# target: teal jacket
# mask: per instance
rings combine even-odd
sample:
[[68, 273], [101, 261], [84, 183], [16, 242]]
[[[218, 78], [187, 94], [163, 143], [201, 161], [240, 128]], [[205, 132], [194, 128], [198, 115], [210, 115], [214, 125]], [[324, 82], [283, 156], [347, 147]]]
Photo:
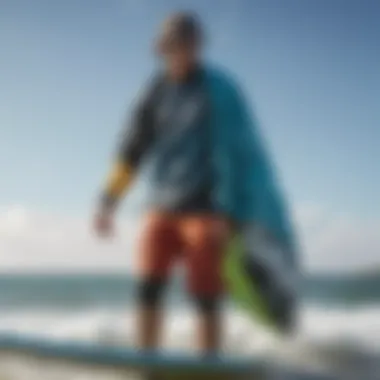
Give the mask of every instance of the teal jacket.
[[218, 183], [215, 201], [219, 209], [239, 225], [255, 223], [269, 231], [286, 249], [286, 261], [293, 266], [297, 263], [296, 248], [291, 217], [272, 162], [265, 148], [263, 140], [260, 134], [258, 123], [238, 85], [224, 72], [213, 69], [208, 69], [206, 75], [206, 81], [214, 113], [211, 121], [214, 140], [214, 161], [218, 174]]

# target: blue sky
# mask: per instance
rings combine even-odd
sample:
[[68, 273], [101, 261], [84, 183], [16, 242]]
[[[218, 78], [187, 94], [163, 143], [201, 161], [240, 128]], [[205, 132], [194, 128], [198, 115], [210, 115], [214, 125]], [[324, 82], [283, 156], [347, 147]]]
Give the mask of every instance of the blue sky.
[[2, 0], [0, 4], [0, 182], [0, 206], [16, 205], [56, 213], [87, 215], [90, 211], [109, 164], [121, 124], [133, 99], [155, 64], [151, 50], [152, 38], [162, 18], [171, 10], [184, 8], [198, 11], [205, 23], [208, 33], [208, 57], [232, 70], [240, 81], [261, 122], [263, 130], [293, 204], [310, 203], [358, 218], [380, 219], [380, 178], [377, 165], [380, 160], [380, 47], [380, 2], [373, 0], [286, 0], [183, 1], [165, 0], [71, 0], [63, 1], [33, 0]]

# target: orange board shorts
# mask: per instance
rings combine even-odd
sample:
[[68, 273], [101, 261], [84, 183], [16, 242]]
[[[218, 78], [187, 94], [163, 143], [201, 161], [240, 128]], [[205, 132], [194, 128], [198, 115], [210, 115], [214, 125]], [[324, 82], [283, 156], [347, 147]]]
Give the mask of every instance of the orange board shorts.
[[225, 245], [228, 234], [228, 226], [223, 217], [212, 215], [192, 215], [172, 214], [160, 212], [154, 212], [147, 215], [144, 222], [142, 234], [140, 236], [140, 243], [138, 257], [139, 274], [144, 278], [152, 278], [162, 280], [167, 280], [175, 264], [179, 261], [183, 262], [185, 267], [188, 289], [192, 295], [202, 297], [215, 297], [223, 294], [223, 285], [221, 269]]

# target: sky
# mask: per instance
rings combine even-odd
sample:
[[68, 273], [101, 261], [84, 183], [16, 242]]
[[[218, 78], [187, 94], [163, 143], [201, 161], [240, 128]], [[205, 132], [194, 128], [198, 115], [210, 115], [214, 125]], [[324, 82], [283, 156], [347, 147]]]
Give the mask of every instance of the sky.
[[96, 241], [90, 232], [91, 216], [122, 125], [135, 98], [157, 63], [152, 53], [152, 42], [160, 22], [171, 10], [188, 9], [199, 12], [207, 32], [206, 59], [232, 71], [241, 85], [260, 122], [261, 128], [278, 169], [291, 204], [302, 248], [302, 257], [306, 271], [353, 270], [380, 265], [380, 178], [377, 167], [380, 157], [380, 46], [380, 2], [373, 0], [131, 0], [0, 0], [0, 250], [0, 271], [27, 270], [111, 270], [130, 269], [140, 220], [136, 212], [143, 203], [145, 191], [142, 180], [125, 202], [117, 237], [110, 243]]

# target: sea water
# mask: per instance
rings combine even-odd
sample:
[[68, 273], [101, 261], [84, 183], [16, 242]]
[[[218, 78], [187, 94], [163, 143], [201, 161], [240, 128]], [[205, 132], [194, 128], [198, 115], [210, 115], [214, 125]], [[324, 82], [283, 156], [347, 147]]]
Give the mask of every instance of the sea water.
[[[37, 276], [9, 275], [0, 277], [0, 332], [14, 332], [58, 340], [76, 340], [105, 345], [120, 344], [133, 347], [136, 342], [135, 320], [136, 316], [134, 305], [135, 281], [127, 275]], [[296, 337], [289, 343], [284, 344], [270, 331], [257, 324], [227, 302], [225, 306], [225, 337], [222, 350], [227, 354], [238, 354], [251, 357], [278, 355], [282, 344], [282, 358], [307, 362], [319, 352], [330, 359], [334, 356], [341, 358], [350, 354], [348, 362], [365, 354], [375, 358], [374, 362], [380, 363], [380, 299], [374, 296], [374, 288], [380, 285], [380, 280], [372, 279], [373, 283], [368, 288], [368, 292], [362, 292], [360, 296], [344, 293], [345, 285], [338, 290], [340, 282], [336, 280], [332, 281], [330, 292], [326, 287], [327, 278], [317, 290], [318, 281], [311, 282], [313, 289], [306, 294], [300, 308], [299, 329]], [[186, 352], [194, 351], [196, 347], [196, 318], [191, 303], [179, 282], [168, 291], [166, 306], [166, 317], [163, 335], [163, 348]], [[380, 368], [372, 370], [378, 372], [380, 377]], [[2, 380], [0, 363], [0, 379]]]

